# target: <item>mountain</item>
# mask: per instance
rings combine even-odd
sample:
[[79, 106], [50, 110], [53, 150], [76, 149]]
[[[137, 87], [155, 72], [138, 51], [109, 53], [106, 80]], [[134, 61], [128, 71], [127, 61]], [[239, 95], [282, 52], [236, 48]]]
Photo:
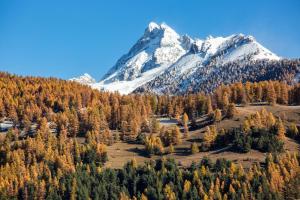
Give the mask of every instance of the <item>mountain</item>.
[[74, 81], [82, 84], [87, 85], [95, 84], [96, 82], [97, 81], [93, 78], [87, 73], [84, 74], [84, 75], [74, 78], [69, 79], [70, 81]]
[[[85, 77], [73, 78], [72, 80], [91, 85], [94, 88], [111, 91], [118, 91], [122, 94], [127, 94], [133, 92], [151, 92], [159, 94], [171, 93], [182, 93], [199, 90], [199, 86], [208, 83], [212, 83], [212, 86], [207, 85], [206, 91], [209, 91], [221, 84], [219, 76], [236, 65], [236, 70], [227, 75], [238, 72], [243, 72], [243, 74], [237, 74], [244, 77], [241, 81], [247, 80], [245, 68], [248, 70], [253, 66], [280, 62], [282, 59], [258, 43], [253, 36], [248, 36], [241, 34], [237, 34], [226, 37], [215, 37], [209, 36], [205, 39], [192, 38], [187, 35], [180, 35], [164, 23], [158, 24], [151, 22], [145, 30], [143, 35], [129, 51], [127, 54], [123, 55], [101, 80], [96, 83], [92, 80], [90, 83], [85, 81]], [[256, 69], [252, 72], [255, 72], [260, 69]]]

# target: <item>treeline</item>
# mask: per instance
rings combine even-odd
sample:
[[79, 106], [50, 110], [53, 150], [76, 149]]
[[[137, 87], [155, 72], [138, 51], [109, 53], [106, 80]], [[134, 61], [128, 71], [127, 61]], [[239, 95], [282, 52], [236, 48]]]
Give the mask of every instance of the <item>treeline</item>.
[[291, 86], [284, 82], [274, 81], [263, 81], [251, 83], [249, 82], [243, 83], [236, 83], [229, 85], [222, 85], [216, 89], [213, 93], [209, 94], [200, 93], [184, 95], [185, 96], [161, 96], [157, 97], [160, 104], [157, 108], [156, 113], [161, 115], [166, 114], [174, 117], [186, 112], [191, 120], [196, 117], [201, 115], [210, 113], [216, 109], [220, 109], [226, 111], [231, 103], [243, 105], [254, 103], [267, 103], [271, 105], [279, 104], [284, 105], [300, 105], [300, 84]]
[[105, 135], [111, 130], [117, 129], [123, 132], [125, 137], [129, 134], [135, 134], [139, 131], [142, 124], [147, 124], [150, 116], [152, 114], [150, 102], [150, 98], [146, 96], [131, 95], [123, 96], [117, 93], [100, 92], [74, 82], [60, 80], [52, 78], [21, 77], [4, 73], [0, 73], [0, 118], [7, 118], [13, 121], [15, 127], [26, 132], [30, 132], [32, 125], [37, 124], [44, 118], [53, 125], [55, 130], [59, 133], [63, 128], [67, 129], [68, 136], [72, 137], [77, 136], [85, 136], [89, 132], [95, 135]]
[[[290, 60], [282, 59], [278, 61], [260, 60], [250, 62], [245, 60], [245, 61], [232, 62], [222, 65], [217, 65], [213, 62], [205, 67], [199, 67], [194, 74], [192, 78], [189, 78], [188, 82], [183, 82], [178, 86], [174, 87], [170, 94], [173, 94], [177, 92], [181, 93], [185, 93], [185, 89], [192, 92], [197, 92], [201, 91], [206, 92], [212, 92], [221, 85], [224, 84], [229, 85], [238, 82], [259, 82], [268, 80], [285, 81], [289, 84], [293, 84], [295, 81], [295, 79], [300, 72], [300, 59]], [[205, 79], [199, 79], [199, 77], [205, 77]]]
[[[154, 126], [152, 118], [156, 115], [173, 117], [180, 119], [185, 112], [192, 123], [199, 115], [210, 114], [218, 109], [230, 117], [234, 104], [244, 104], [260, 102], [267, 102], [272, 105], [277, 104], [300, 104], [300, 85], [290, 86], [284, 82], [272, 81], [267, 81], [256, 83], [238, 83], [226, 86], [222, 85], [213, 93], [209, 95], [202, 93], [191, 94], [182, 96], [131, 95], [122, 95], [115, 93], [101, 92], [73, 82], [50, 78], [21, 77], [0, 72], [0, 119], [6, 118], [14, 122], [14, 126], [21, 130], [23, 134], [31, 132], [34, 127], [44, 118], [52, 125], [53, 129], [57, 132], [64, 128], [67, 130], [68, 136], [87, 136], [87, 133], [111, 142], [116, 139], [131, 140], [135, 140], [140, 132], [151, 132]], [[119, 130], [122, 134], [118, 136], [113, 136], [109, 130]]]

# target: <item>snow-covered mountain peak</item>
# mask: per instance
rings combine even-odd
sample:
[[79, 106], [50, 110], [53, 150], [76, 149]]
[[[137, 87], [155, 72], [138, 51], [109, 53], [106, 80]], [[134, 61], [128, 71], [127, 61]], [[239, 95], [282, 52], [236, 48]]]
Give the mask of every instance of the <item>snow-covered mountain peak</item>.
[[212, 40], [214, 37], [212, 35], [208, 35], [206, 38], [206, 40]]
[[[187, 52], [188, 45], [183, 45], [181, 41], [181, 36], [174, 31], [174, 30], [164, 23], [159, 25], [153, 22], [151, 22], [146, 29], [144, 34], [130, 50], [130, 51], [119, 59], [114, 67], [102, 78], [102, 82], [105, 84], [113, 82], [130, 81], [138, 78], [143, 77], [144, 73], [152, 70], [149, 74], [162, 70], [175, 62], [183, 55]], [[164, 67], [161, 69], [153, 70], [159, 67]]]
[[164, 22], [160, 24], [158, 24], [155, 22], [151, 22], [147, 25], [149, 26], [147, 27], [145, 32], [152, 32], [156, 30], [163, 30], [175, 32], [172, 28], [165, 23]]
[[[115, 65], [105, 74], [99, 83], [91, 83], [92, 87], [112, 91], [118, 91], [123, 94], [128, 94], [140, 88], [146, 88], [158, 93], [166, 91], [174, 91], [174, 87], [178, 84], [184, 85], [181, 90], [187, 89], [187, 84], [193, 83], [194, 79], [201, 80], [206, 78], [197, 76], [199, 69], [203, 73], [208, 66], [223, 66], [229, 63], [245, 63], [260, 60], [279, 60], [280, 58], [257, 42], [254, 37], [241, 34], [236, 34], [225, 37], [217, 37], [209, 36], [204, 39], [192, 38], [187, 35], [181, 35], [164, 23], [158, 24], [154, 22], [150, 22], [143, 34], [131, 49], [117, 61]], [[85, 76], [85, 78], [80, 77], [76, 79], [82, 82], [87, 82], [81, 80], [90, 79]]]
[[141, 37], [140, 41], [146, 42], [147, 44], [147, 41], [152, 40], [152, 41], [160, 44], [161, 45], [168, 45], [172, 44], [177, 41], [180, 37], [180, 35], [175, 32], [177, 31], [175, 31], [165, 23], [158, 24], [154, 22], [150, 22], [148, 26], [145, 31], [144, 35]]
[[69, 80], [81, 83], [82, 84], [88, 85], [96, 83], [96, 80], [91, 76], [87, 73], [84, 73], [84, 74], [78, 77], [77, 77], [70, 79]]
[[92, 79], [91, 75], [87, 74], [89, 73], [85, 73], [84, 72], [83, 77], [89, 78], [87, 79]]
[[147, 29], [145, 29], [149, 32], [151, 32], [155, 29], [159, 29], [160, 27], [157, 23], [153, 22], [150, 22]]

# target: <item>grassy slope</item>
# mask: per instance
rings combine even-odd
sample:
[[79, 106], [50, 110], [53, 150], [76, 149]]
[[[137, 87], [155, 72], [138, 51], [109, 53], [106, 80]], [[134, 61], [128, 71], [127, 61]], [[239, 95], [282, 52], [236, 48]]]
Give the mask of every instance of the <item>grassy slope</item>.
[[[262, 162], [265, 158], [265, 154], [258, 151], [252, 150], [248, 153], [244, 154], [236, 153], [230, 151], [225, 148], [220, 150], [205, 152], [200, 152], [196, 154], [192, 155], [186, 152], [189, 150], [191, 142], [196, 140], [202, 137], [205, 130], [205, 127], [199, 129], [191, 131], [190, 134], [190, 138], [187, 140], [183, 140], [182, 144], [175, 147], [175, 153], [167, 155], [165, 157], [172, 157], [182, 164], [184, 166], [190, 165], [193, 161], [197, 162], [206, 155], [213, 160], [220, 158], [224, 158], [238, 162], [242, 163], [246, 167], [255, 162]], [[145, 161], [159, 158], [159, 156], [152, 156], [151, 158], [147, 157], [144, 153], [144, 145], [131, 144], [120, 142], [108, 147], [108, 151], [109, 159], [105, 166], [115, 168], [121, 168], [125, 163], [129, 161], [134, 157], [135, 157], [138, 163], [142, 163]], [[234, 127], [239, 127], [245, 117], [262, 109], [263, 106], [255, 105], [257, 106], [237, 107], [238, 113], [234, 119], [224, 119], [217, 125], [219, 130], [220, 128], [228, 129]], [[286, 122], [291, 122], [293, 121], [299, 124], [300, 122], [300, 106], [280, 106], [278, 105], [273, 107], [269, 106], [265, 106], [266, 109], [274, 114], [279, 117], [284, 117], [283, 114], [284, 113], [286, 117]], [[285, 149], [289, 151], [299, 151], [300, 145], [291, 139], [287, 138], [285, 142]]]

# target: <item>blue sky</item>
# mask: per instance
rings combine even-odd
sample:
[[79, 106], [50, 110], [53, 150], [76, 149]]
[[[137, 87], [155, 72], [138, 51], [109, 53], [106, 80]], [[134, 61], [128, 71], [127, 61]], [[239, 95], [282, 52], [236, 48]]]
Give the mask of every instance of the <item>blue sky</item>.
[[294, 0], [188, 0], [184, 1], [176, 0], [118, 0], [101, 1], [53, 0], [49, 1], [33, 0], [22, 1], [14, 0], [0, 0], [0, 71], [6, 71], [22, 75], [47, 76], [61, 77], [65, 79], [80, 75], [86, 72], [99, 80], [109, 68], [113, 66], [119, 57], [128, 51], [131, 46], [137, 41], [150, 21], [165, 22], [181, 34], [187, 33], [194, 37], [204, 38], [209, 35], [216, 36], [225, 36], [236, 33], [251, 34], [261, 43], [279, 56], [290, 58], [300, 58], [300, 0]]

